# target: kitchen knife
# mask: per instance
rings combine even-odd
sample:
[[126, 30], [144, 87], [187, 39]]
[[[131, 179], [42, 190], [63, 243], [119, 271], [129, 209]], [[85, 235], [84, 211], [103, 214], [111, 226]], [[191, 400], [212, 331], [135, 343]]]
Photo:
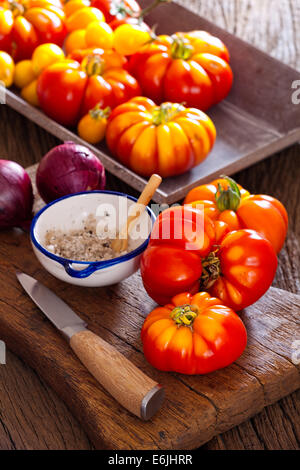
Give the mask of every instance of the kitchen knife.
[[87, 324], [63, 301], [52, 291], [35, 279], [24, 273], [18, 272], [16, 275], [21, 285], [35, 303], [69, 342], [72, 349], [89, 371], [108, 392], [124, 407], [143, 420], [149, 420], [158, 410], [164, 401], [164, 389], [135, 366], [112, 346], [98, 336], [87, 329]]

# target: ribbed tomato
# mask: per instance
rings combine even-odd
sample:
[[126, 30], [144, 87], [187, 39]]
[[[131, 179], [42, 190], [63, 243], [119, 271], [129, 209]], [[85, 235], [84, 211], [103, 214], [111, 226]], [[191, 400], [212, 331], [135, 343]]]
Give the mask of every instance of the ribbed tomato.
[[7, 52], [17, 61], [24, 59], [30, 59], [34, 50], [39, 44], [46, 43], [53, 43], [62, 46], [67, 33], [65, 22], [65, 16], [61, 0], [0, 0], [0, 49]]
[[186, 108], [182, 105], [173, 103], [164, 103], [157, 107], [154, 102], [144, 97], [137, 97], [113, 110], [109, 118], [106, 136], [108, 146], [112, 153], [124, 164], [140, 175], [149, 176], [154, 173], [159, 173], [163, 178], [183, 173], [202, 162], [210, 151], [215, 141], [216, 131], [213, 123], [207, 115], [195, 108]]
[[165, 371], [173, 371], [185, 374], [205, 374], [226, 367], [237, 359], [244, 351], [247, 341], [247, 334], [243, 322], [233, 310], [223, 305], [219, 299], [212, 297], [205, 291], [194, 295], [183, 293], [176, 295], [168, 305], [154, 309], [147, 317], [142, 328], [141, 335], [145, 357], [157, 369]]
[[266, 292], [272, 283], [277, 269], [277, 259], [276, 254], [270, 242], [259, 235], [256, 231], [243, 229], [231, 232], [225, 236], [219, 247], [212, 251], [202, 262], [201, 289], [208, 290], [210, 294], [219, 298], [226, 305], [237, 311], [241, 310], [254, 303]]
[[52, 65], [42, 72], [38, 80], [37, 91], [40, 105], [44, 112], [59, 123], [68, 126], [73, 126], [77, 124], [80, 118], [97, 105], [101, 108], [105, 108], [108, 106], [112, 108], [126, 101], [140, 93], [140, 88], [136, 80], [127, 71], [120, 67], [113, 67], [114, 61], [110, 54], [116, 54], [111, 51], [105, 52], [99, 48], [85, 54], [82, 50], [77, 54], [82, 60], [81, 64], [74, 60], [66, 61]]
[[145, 46], [138, 52], [130, 57], [130, 71], [138, 80], [142, 88], [143, 94], [158, 103], [165, 101], [184, 103], [189, 107], [195, 107], [202, 110], [206, 110], [226, 97], [232, 87], [233, 75], [229, 63], [229, 54], [225, 45], [217, 38], [204, 31], [194, 31], [187, 33], [177, 33], [172, 36], [160, 36], [153, 42]]
[[273, 197], [265, 195], [250, 195], [249, 192], [237, 185], [235, 181], [227, 177], [216, 180], [208, 184], [199, 186], [191, 190], [186, 197], [184, 203], [193, 205], [204, 204], [206, 213], [215, 221], [217, 220], [226, 223], [230, 231], [245, 228], [256, 230], [263, 237], [270, 241], [277, 254], [281, 250], [286, 236], [288, 225], [288, 215], [282, 203]]

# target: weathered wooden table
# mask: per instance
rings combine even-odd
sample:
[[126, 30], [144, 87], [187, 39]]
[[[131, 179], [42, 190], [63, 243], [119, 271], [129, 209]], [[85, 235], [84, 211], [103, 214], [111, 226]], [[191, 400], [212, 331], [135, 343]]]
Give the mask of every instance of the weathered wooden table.
[[[6, 366], [0, 366], [0, 449], [88, 449], [93, 448], [84, 432], [65, 406], [41, 379], [16, 356], [8, 352]], [[199, 0], [181, 0], [182, 4], [191, 8], [246, 40], [299, 70], [300, 66], [300, 30], [297, 26], [300, 20], [300, 0], [211, 0], [207, 2]], [[251, 168], [236, 175], [238, 181], [253, 192], [270, 194], [278, 198], [286, 205], [290, 218], [289, 234], [284, 248], [281, 253], [279, 267], [274, 285], [292, 292], [300, 293], [299, 267], [300, 263], [300, 214], [298, 209], [300, 172], [300, 146], [296, 145]], [[201, 449], [298, 449], [300, 440], [300, 422], [299, 391], [287, 397], [247, 422], [215, 438]], [[39, 160], [44, 153], [59, 141], [2, 104], [0, 108], [0, 157], [18, 161], [25, 167]], [[108, 175], [108, 186], [112, 189], [117, 189], [134, 194], [132, 190], [116, 179]], [[281, 85], [290, 88], [291, 84], [284, 83]]]

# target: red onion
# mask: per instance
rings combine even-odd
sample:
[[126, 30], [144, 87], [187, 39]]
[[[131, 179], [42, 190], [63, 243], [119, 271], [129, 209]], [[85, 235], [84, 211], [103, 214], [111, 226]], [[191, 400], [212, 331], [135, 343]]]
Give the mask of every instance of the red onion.
[[99, 159], [87, 148], [81, 145], [78, 145], [73, 142], [67, 142], [53, 148], [44, 156], [39, 165], [36, 176], [36, 182], [39, 193], [44, 201], [48, 203], [63, 196], [70, 194], [89, 190], [104, 189], [106, 180], [105, 175], [105, 170]]
[[12, 161], [6, 160], [0, 160], [0, 229], [15, 227], [28, 228], [32, 217], [33, 195], [31, 181], [25, 170], [18, 164]]

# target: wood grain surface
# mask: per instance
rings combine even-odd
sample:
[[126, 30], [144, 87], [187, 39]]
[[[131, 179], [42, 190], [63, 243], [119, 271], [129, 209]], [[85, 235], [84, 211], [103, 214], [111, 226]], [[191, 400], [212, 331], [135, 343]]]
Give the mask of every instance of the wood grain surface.
[[[65, 406], [37, 374], [13, 354], [8, 352], [6, 366], [0, 366], [0, 448], [5, 449], [88, 449], [92, 446], [81, 427]], [[298, 26], [300, 21], [300, 0], [290, 0], [212, 0], [208, 2], [193, 0], [182, 0], [181, 3], [201, 14], [275, 57], [300, 70], [300, 30]], [[300, 171], [299, 164], [300, 147], [296, 145], [236, 175], [237, 180], [253, 192], [270, 194], [281, 199], [288, 209], [290, 220], [289, 234], [285, 246], [280, 255], [280, 262], [274, 285], [295, 293], [300, 293], [299, 267], [300, 263], [300, 217], [298, 208]], [[299, 392], [291, 395], [271, 406], [250, 420], [211, 440], [201, 449], [298, 449], [300, 440]], [[0, 158], [8, 158], [20, 162], [23, 166], [27, 166], [40, 159], [43, 154], [59, 141], [5, 106], [0, 106]], [[135, 193], [116, 179], [108, 176], [108, 188]], [[10, 241], [13, 247], [16, 242], [13, 235]]]

